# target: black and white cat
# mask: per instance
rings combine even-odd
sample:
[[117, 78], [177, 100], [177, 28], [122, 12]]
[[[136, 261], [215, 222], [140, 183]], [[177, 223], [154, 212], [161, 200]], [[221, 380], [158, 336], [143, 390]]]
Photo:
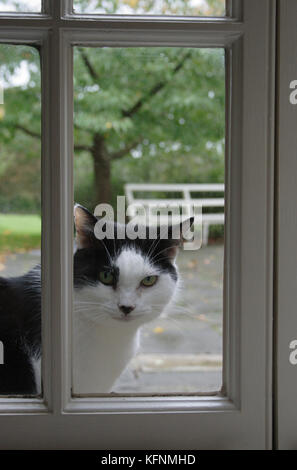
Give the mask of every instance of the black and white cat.
[[[114, 239], [99, 240], [93, 232], [98, 219], [80, 205], [76, 205], [74, 210], [77, 248], [74, 257], [74, 306], [73, 329], [73, 393], [80, 394], [108, 393], [137, 351], [140, 328], [145, 324], [159, 317], [176, 295], [178, 283], [178, 275], [175, 259], [182, 242], [183, 226], [187, 221], [179, 225], [179, 238], [173, 238], [173, 228], [169, 227], [169, 236], [165, 239], [159, 234], [156, 239], [150, 239], [147, 227], [146, 238], [132, 240], [126, 236], [122, 239], [118, 235], [120, 225], [114, 224]], [[33, 270], [21, 277], [6, 279], [0, 277], [0, 339], [4, 346], [4, 365], [0, 365], [0, 395], [33, 395], [41, 392], [40, 368], [41, 346], [41, 291], [40, 266], [36, 266]]]

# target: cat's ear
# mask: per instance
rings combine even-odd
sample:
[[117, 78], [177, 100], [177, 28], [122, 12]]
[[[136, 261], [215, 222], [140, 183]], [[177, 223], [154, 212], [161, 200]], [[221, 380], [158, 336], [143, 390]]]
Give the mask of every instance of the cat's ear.
[[83, 248], [87, 248], [94, 244], [96, 240], [94, 233], [94, 227], [98, 220], [95, 216], [84, 207], [78, 204], [75, 204], [74, 209], [74, 220], [76, 232], [76, 242], [79, 249]]
[[192, 226], [194, 222], [194, 217], [190, 217], [190, 218], [185, 220], [178, 224], [169, 226], [168, 229], [168, 248], [166, 251], [168, 258], [172, 260], [175, 260], [179, 250], [183, 245], [184, 241], [188, 240], [186, 237]]

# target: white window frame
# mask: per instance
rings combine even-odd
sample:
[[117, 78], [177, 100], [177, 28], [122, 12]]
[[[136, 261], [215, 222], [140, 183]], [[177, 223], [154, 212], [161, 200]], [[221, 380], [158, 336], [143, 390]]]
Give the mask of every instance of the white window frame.
[[[131, 448], [268, 449], [272, 447], [272, 354], [273, 236], [274, 118], [275, 83], [273, 74], [275, 55], [275, 0], [233, 0], [229, 5], [230, 18], [129, 17], [94, 15], [72, 15], [71, 0], [45, 0], [42, 14], [6, 14], [0, 16], [0, 43], [40, 44], [42, 60], [42, 210], [43, 217], [42, 254], [43, 354], [42, 367], [44, 394], [43, 400], [0, 398], [0, 448]], [[71, 398], [71, 342], [73, 207], [73, 81], [72, 47], [77, 44], [91, 46], [149, 46], [222, 47], [226, 49], [227, 88], [226, 169], [226, 236], [225, 253], [223, 393], [213, 396]]]

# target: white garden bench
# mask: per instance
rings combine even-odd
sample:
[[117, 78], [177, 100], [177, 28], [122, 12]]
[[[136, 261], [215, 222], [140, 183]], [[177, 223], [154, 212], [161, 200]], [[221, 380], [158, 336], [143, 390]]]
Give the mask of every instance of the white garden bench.
[[[143, 184], [125, 184], [125, 194], [130, 210], [129, 216], [133, 217], [136, 212], [137, 205], [141, 204], [146, 208], [152, 208], [160, 205], [160, 203], [170, 206], [170, 205], [181, 206], [189, 203], [202, 207], [202, 222], [203, 230], [202, 239], [203, 245], [208, 245], [209, 225], [224, 225], [224, 212], [216, 213], [214, 212], [204, 213], [203, 208], [224, 208], [224, 184]], [[139, 198], [136, 193], [140, 192], [155, 192], [180, 193], [182, 198], [159, 199]], [[222, 197], [196, 198], [192, 197], [191, 193], [209, 193], [217, 192], [222, 193]], [[132, 210], [134, 206], [135, 211]]]

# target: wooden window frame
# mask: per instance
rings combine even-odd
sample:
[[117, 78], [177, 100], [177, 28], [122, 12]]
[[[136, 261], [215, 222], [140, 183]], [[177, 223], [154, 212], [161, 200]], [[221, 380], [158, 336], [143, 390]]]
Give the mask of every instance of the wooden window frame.
[[[272, 447], [272, 317], [273, 306], [274, 110], [275, 81], [274, 74], [276, 0], [234, 0], [228, 3], [228, 16], [221, 18], [165, 17], [119, 17], [99, 15], [73, 15], [71, 0], [45, 0], [41, 14], [0, 14], [0, 43], [39, 45], [41, 52], [42, 88], [42, 261], [43, 356], [42, 367], [44, 399], [0, 398], [0, 448], [159, 448], [240, 449], [247, 448], [268, 449]], [[71, 350], [73, 199], [73, 45], [90, 46], [136, 46], [224, 47], [226, 51], [226, 226], [224, 295], [224, 348], [223, 393], [215, 396], [71, 398]]]

